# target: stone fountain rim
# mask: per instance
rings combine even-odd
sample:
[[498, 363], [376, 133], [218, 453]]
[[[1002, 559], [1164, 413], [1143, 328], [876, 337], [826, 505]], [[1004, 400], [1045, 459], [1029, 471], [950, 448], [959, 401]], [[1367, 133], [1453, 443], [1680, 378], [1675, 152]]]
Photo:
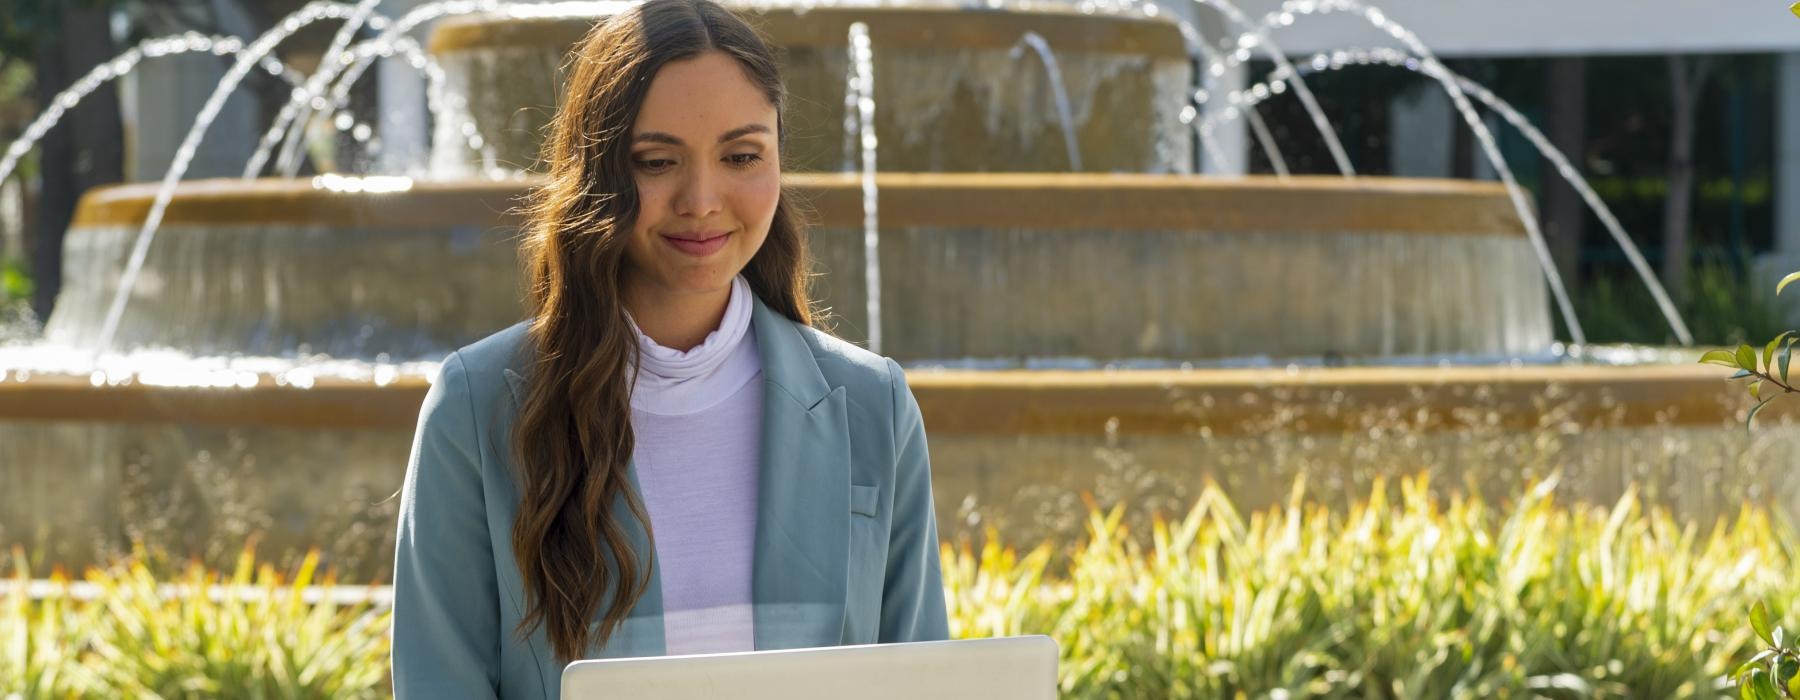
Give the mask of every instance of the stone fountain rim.
[[[876, 179], [881, 199], [880, 219], [882, 227], [961, 228], [1096, 231], [1181, 231], [1250, 234], [1384, 234], [1526, 236], [1503, 186], [1481, 181], [1372, 177], [1298, 176], [1284, 179], [1270, 176], [1222, 177], [1128, 173], [881, 173]], [[164, 226], [264, 226], [278, 224], [377, 228], [401, 230], [518, 226], [523, 196], [542, 179], [415, 181], [399, 192], [368, 193], [333, 189], [306, 178], [220, 179], [182, 181], [164, 217]], [[786, 173], [783, 185], [811, 205], [814, 224], [825, 229], [861, 229], [861, 178], [841, 173]], [[158, 183], [133, 183], [92, 188], [82, 197], [71, 228], [131, 229], [145, 220]]]
[[[1540, 400], [1547, 395], [1568, 402], [1560, 422], [1583, 429], [1723, 426], [1740, 420], [1750, 404], [1721, 368], [1696, 364], [1619, 366], [1399, 367], [1089, 371], [1051, 370], [908, 370], [908, 380], [936, 436], [1010, 433], [1043, 435], [1092, 433], [1116, 418], [1118, 432], [1128, 434], [1184, 434], [1201, 426], [1214, 434], [1257, 434], [1279, 413], [1301, 411], [1305, 418], [1288, 428], [1303, 433], [1334, 433], [1366, 429], [1360, 421], [1420, 399], [1419, 392], [1432, 392], [1425, 401], [1439, 418], [1417, 428], [1428, 431], [1477, 429], [1542, 430]], [[96, 385], [87, 375], [34, 374], [29, 381], [13, 381], [0, 371], [0, 421], [168, 423], [402, 430], [411, 428], [431, 379], [410, 373], [385, 382], [320, 377], [306, 388], [283, 382], [278, 374], [261, 372], [254, 386], [221, 388], [170, 387], [133, 383]], [[1297, 393], [1355, 398], [1354, 410], [1327, 410]], [[1765, 424], [1800, 418], [1800, 403], [1786, 402], [1763, 414]], [[1194, 404], [1207, 395], [1223, 398], [1191, 414], [1170, 409], [1179, 398]], [[1487, 423], [1486, 412], [1496, 413], [1500, 423]]]
[[[1006, 50], [1017, 44], [1025, 31], [1036, 31], [1057, 52], [1116, 53], [1185, 60], [1189, 53], [1176, 24], [1167, 18], [1124, 14], [1088, 14], [1052, 7], [996, 10], [922, 6], [815, 7], [803, 10], [790, 7], [739, 6], [732, 9], [751, 15], [748, 19], [773, 44], [784, 47], [848, 47], [848, 25], [860, 21], [867, 24], [874, 49], [938, 49], [946, 47]], [[439, 21], [428, 42], [428, 52], [439, 55], [468, 50], [570, 46], [579, 40], [599, 17], [510, 17], [490, 14], [453, 17]]]

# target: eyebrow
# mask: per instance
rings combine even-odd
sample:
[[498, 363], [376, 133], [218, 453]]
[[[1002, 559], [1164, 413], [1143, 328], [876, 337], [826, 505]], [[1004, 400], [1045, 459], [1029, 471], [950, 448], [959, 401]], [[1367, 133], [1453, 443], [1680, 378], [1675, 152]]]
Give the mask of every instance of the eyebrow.
[[[750, 124], [727, 131], [719, 137], [718, 142], [723, 143], [754, 133], [771, 133], [770, 128], [762, 124]], [[670, 134], [662, 132], [643, 132], [634, 136], [631, 142], [652, 142], [678, 146], [686, 145], [682, 140]]]

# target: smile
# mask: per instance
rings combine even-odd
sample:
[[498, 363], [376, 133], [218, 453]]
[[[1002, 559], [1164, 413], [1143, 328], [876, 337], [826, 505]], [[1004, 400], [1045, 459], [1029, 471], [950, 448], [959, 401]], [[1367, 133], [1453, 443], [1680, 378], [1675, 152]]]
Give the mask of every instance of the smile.
[[728, 241], [732, 234], [728, 232], [698, 232], [692, 237], [680, 237], [668, 235], [661, 236], [663, 240], [680, 252], [696, 257], [704, 257], [720, 250]]

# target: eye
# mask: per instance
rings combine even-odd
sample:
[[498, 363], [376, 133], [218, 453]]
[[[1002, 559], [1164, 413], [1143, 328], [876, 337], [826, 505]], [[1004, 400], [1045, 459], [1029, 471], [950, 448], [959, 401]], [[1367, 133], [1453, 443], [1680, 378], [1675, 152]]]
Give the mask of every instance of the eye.
[[650, 173], [659, 173], [673, 166], [674, 161], [666, 159], [641, 159], [634, 162], [639, 169]]
[[752, 166], [763, 159], [760, 155], [753, 153], [744, 153], [727, 156], [727, 160], [731, 162], [734, 166], [747, 168]]

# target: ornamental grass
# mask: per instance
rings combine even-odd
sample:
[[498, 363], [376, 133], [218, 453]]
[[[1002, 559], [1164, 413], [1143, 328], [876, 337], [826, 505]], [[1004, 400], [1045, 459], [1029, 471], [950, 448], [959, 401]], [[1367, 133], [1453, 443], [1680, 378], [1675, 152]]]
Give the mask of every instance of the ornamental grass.
[[[1612, 505], [1561, 503], [1553, 480], [1537, 483], [1501, 506], [1477, 496], [1441, 495], [1419, 478], [1374, 486], [1368, 498], [1344, 510], [1309, 501], [1301, 481], [1285, 507], [1242, 514], [1218, 488], [1208, 488], [1180, 519], [1155, 518], [1148, 534], [1127, 531], [1124, 507], [1089, 508], [1086, 539], [1069, 547], [1048, 543], [1022, 553], [994, 537], [943, 546], [944, 579], [953, 637], [1049, 634], [1061, 647], [1060, 685], [1064, 698], [1452, 698], [1456, 697], [1681, 698], [1737, 695], [1729, 676], [1762, 645], [1744, 618], [1752, 603], [1768, 601], [1770, 618], [1780, 620], [1795, 597], [1796, 532], [1752, 505], [1717, 523], [1686, 523], [1640, 502], [1633, 491]], [[24, 556], [15, 552], [0, 607], [0, 697], [240, 697], [245, 698], [384, 697], [387, 693], [390, 608], [377, 602], [338, 603], [314, 553], [285, 576], [246, 549], [229, 574], [192, 565], [163, 577], [154, 557], [142, 554], [74, 581], [58, 573], [34, 585]]]
[[1069, 698], [1451, 698], [1455, 697], [1684, 698], [1736, 695], [1727, 677], [1758, 648], [1744, 614], [1759, 599], [1780, 607], [1795, 599], [1795, 532], [1760, 509], [1746, 506], [1733, 519], [1705, 526], [1681, 522], [1628, 494], [1611, 506], [1558, 503], [1553, 480], [1537, 483], [1501, 511], [1478, 497], [1435, 497], [1424, 478], [1374, 487], [1368, 499], [1341, 513], [1305, 500], [1303, 481], [1285, 507], [1245, 516], [1217, 488], [1208, 488], [1180, 520], [1157, 518], [1147, 538], [1125, 531], [1122, 509], [1091, 510], [1087, 541], [1064, 554], [1044, 545], [1021, 555], [990, 536], [982, 546], [945, 547], [944, 562], [953, 637], [1047, 633], [1061, 644], [1061, 691]]

